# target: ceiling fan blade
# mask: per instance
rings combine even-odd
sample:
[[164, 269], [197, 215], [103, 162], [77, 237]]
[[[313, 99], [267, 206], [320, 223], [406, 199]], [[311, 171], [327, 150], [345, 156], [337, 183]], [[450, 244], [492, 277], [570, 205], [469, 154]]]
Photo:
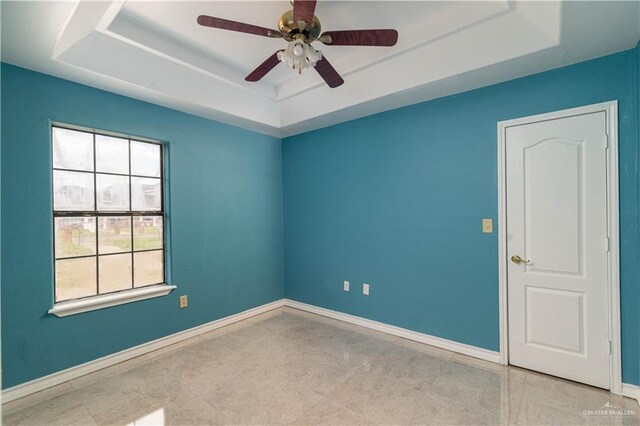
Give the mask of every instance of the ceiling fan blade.
[[[395, 29], [366, 29], [363, 30], [330, 31], [323, 33], [319, 40], [328, 45], [343, 45], [366, 46], [393, 46], [397, 43], [398, 33]], [[322, 39], [327, 36], [331, 37], [331, 41], [323, 41]]]
[[320, 75], [331, 88], [335, 88], [343, 84], [345, 82], [342, 78], [325, 57], [316, 63], [315, 68]]
[[280, 38], [282, 37], [279, 31], [253, 25], [205, 15], [200, 15], [197, 19], [197, 23], [204, 26], [227, 30], [258, 35], [268, 37]]
[[308, 28], [312, 22], [316, 6], [317, 0], [293, 0], [293, 8], [294, 20], [297, 24], [298, 21], [304, 21]]
[[250, 74], [245, 77], [245, 80], [251, 82], [256, 82], [261, 79], [277, 65], [281, 62], [280, 61], [277, 56], [278, 53], [285, 50], [279, 50], [272, 55], [268, 58], [254, 70]]

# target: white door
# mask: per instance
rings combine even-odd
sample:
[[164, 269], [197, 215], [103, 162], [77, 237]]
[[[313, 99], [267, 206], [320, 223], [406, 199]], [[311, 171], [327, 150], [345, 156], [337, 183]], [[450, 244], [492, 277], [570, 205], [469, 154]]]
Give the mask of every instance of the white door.
[[609, 369], [608, 280], [606, 114], [602, 111], [506, 128], [507, 228], [507, 254], [509, 359], [511, 364], [608, 389], [610, 385]]

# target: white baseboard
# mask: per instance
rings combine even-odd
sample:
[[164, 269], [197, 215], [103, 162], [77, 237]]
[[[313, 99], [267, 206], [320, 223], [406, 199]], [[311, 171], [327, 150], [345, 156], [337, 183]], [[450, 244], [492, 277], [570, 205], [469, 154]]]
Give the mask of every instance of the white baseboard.
[[283, 306], [286, 302], [282, 299], [263, 305], [201, 325], [161, 338], [109, 355], [27, 382], [1, 391], [2, 403], [12, 401], [79, 377], [119, 363], [154, 351], [196, 336], [249, 318]]
[[[413, 331], [379, 322], [287, 299], [282, 299], [226, 317], [146, 343], [76, 366], [9, 388], [1, 392], [2, 403], [12, 401], [105, 368], [202, 334], [252, 317], [281, 307], [286, 306], [308, 312], [342, 321], [433, 346], [495, 363], [500, 363], [499, 352], [492, 351]], [[640, 401], [640, 387], [628, 384], [622, 384], [622, 395]]]
[[[500, 354], [497, 352], [425, 334], [367, 319], [296, 301], [288, 299], [284, 299], [285, 306], [308, 312], [353, 324], [422, 343], [465, 355], [481, 359], [495, 363], [500, 363]], [[627, 384], [622, 383], [622, 396], [636, 399], [640, 405], [640, 387], [635, 385]]]
[[622, 395], [626, 397], [632, 398], [637, 400], [640, 406], [640, 387], [635, 385], [627, 384], [622, 383]]
[[447, 350], [495, 363], [500, 363], [500, 356], [498, 352], [493, 351], [445, 339], [413, 331], [379, 322], [307, 304], [295, 301], [289, 299], [285, 299], [286, 306], [313, 313], [368, 328], [392, 335], [415, 341]]

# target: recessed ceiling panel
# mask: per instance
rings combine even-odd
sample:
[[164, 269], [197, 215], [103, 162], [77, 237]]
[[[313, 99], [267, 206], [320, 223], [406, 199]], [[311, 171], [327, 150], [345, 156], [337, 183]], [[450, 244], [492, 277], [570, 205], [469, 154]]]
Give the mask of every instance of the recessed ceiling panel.
[[[288, 0], [265, 1], [132, 1], [72, 2], [60, 1], [32, 2], [6, 1], [2, 3], [2, 61], [276, 136], [286, 136], [381, 111], [527, 75], [632, 48], [640, 37], [640, 2], [521, 2], [517, 1], [455, 2], [406, 1], [339, 1], [319, 0], [315, 13], [325, 30], [393, 28], [399, 31], [398, 44], [392, 47], [327, 46], [314, 42], [346, 82], [336, 89], [330, 89], [313, 69], [306, 69], [301, 75], [280, 63], [258, 83], [245, 82], [244, 77], [274, 52], [287, 46], [282, 40], [198, 26], [196, 16], [204, 14], [276, 29], [279, 16], [292, 7]], [[603, 23], [616, 31], [602, 31]]]

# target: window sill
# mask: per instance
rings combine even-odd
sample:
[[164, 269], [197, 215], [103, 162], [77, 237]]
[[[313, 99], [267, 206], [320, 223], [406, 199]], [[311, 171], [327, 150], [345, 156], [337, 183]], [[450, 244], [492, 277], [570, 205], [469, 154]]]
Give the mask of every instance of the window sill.
[[129, 290], [111, 294], [100, 295], [83, 299], [57, 303], [47, 313], [60, 317], [64, 317], [81, 313], [110, 307], [142, 300], [163, 296], [167, 294], [177, 287], [175, 285], [163, 284]]

